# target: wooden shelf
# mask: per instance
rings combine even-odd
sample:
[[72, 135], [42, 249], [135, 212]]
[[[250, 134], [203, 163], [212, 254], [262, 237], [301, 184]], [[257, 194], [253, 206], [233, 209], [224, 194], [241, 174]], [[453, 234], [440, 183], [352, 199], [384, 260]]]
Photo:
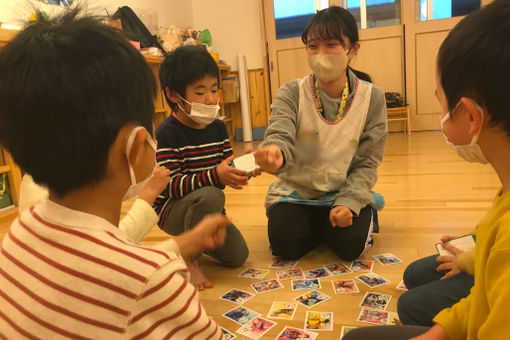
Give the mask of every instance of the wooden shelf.
[[10, 171], [11, 169], [11, 167], [6, 165], [0, 165], [0, 173], [5, 173]]
[[10, 219], [14, 219], [15, 217], [18, 213], [18, 209], [17, 207], [13, 207], [11, 208], [6, 210], [0, 211], [0, 221], [2, 221]]
[[229, 71], [231, 70], [231, 66], [229, 65], [222, 64], [218, 64], [218, 67], [220, 71]]

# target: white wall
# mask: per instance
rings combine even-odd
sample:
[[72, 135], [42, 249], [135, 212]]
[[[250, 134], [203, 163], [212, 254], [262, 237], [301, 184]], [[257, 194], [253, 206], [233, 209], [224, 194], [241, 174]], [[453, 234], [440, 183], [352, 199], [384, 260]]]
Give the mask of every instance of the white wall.
[[234, 70], [237, 69], [237, 55], [240, 53], [247, 55], [247, 64], [249, 69], [259, 68], [263, 68], [263, 59], [258, 0], [192, 0], [192, 6], [194, 26], [197, 30], [208, 28], [212, 34], [213, 40], [212, 49], [220, 54], [220, 58], [226, 61]]
[[[149, 8], [157, 11], [159, 26], [174, 24], [181, 27], [187, 27], [193, 25], [191, 1], [185, 0], [79, 0], [87, 6], [88, 12], [105, 15], [105, 7], [110, 15], [114, 13], [118, 7], [126, 5], [135, 10], [139, 8]], [[7, 23], [19, 26], [27, 20], [33, 10], [31, 3], [50, 14], [60, 12], [61, 8], [57, 6], [46, 5], [38, 1], [28, 0], [0, 0], [0, 22]]]
[[[89, 12], [103, 15], [105, 7], [111, 15], [118, 7], [126, 5], [135, 10], [139, 8], [150, 8], [158, 12], [158, 26], [175, 24], [180, 27], [192, 27], [199, 30], [207, 28], [211, 32], [213, 39], [212, 49], [220, 54], [220, 58], [226, 61], [235, 71], [237, 67], [237, 54], [246, 54], [248, 69], [263, 68], [263, 58], [258, 0], [78, 0], [86, 4]], [[28, 0], [0, 0], [0, 21], [20, 25], [27, 19], [33, 10]], [[40, 2], [31, 0], [35, 5], [50, 14], [60, 11], [60, 7], [45, 5]]]

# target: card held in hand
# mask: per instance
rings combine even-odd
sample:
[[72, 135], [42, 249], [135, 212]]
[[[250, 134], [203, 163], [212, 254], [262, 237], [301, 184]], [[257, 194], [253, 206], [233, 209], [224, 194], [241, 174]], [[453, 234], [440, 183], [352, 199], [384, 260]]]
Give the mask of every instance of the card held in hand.
[[[462, 236], [458, 238], [453, 239], [447, 242], [449, 244], [455, 247], [464, 252], [468, 252], [474, 249], [476, 244], [475, 243], [475, 237], [472, 233], [468, 235]], [[437, 250], [437, 251], [440, 256], [452, 256], [453, 254], [442, 246], [440, 242], [435, 245]]]
[[257, 164], [256, 166], [255, 161], [254, 153], [250, 153], [236, 158], [232, 161], [232, 167], [242, 170], [246, 171], [248, 173], [247, 176], [250, 177], [255, 169], [257, 168]]

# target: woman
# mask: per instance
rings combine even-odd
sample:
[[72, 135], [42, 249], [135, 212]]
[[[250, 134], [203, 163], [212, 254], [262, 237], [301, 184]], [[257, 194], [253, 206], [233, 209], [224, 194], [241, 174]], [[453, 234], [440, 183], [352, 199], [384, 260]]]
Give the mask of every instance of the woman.
[[280, 88], [272, 104], [272, 113], [263, 143], [255, 154], [256, 162], [262, 170], [279, 175], [269, 189], [266, 200], [269, 240], [273, 254], [289, 260], [298, 259], [325, 241], [343, 260], [353, 260], [368, 250], [372, 243], [372, 208], [368, 205], [372, 199], [371, 189], [377, 180], [377, 168], [382, 159], [387, 133], [387, 118], [384, 91], [372, 84], [369, 76], [348, 66], [357, 55], [360, 45], [355, 18], [345, 9], [333, 6], [317, 13], [304, 29], [302, 40], [305, 45], [309, 65], [313, 73], [301, 79], [290, 81]]

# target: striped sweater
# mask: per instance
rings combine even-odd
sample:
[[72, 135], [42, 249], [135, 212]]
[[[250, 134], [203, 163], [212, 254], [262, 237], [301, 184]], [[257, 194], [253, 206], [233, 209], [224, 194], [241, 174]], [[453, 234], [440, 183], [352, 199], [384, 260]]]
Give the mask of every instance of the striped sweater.
[[233, 154], [225, 124], [221, 120], [216, 120], [203, 129], [194, 129], [185, 125], [172, 115], [163, 121], [156, 130], [156, 136], [158, 144], [157, 161], [159, 165], [167, 167], [170, 171], [170, 181], [166, 189], [155, 199], [154, 208], [160, 217], [159, 222], [160, 227], [164, 223], [172, 202], [176, 199], [181, 198], [199, 188], [209, 185], [224, 188], [217, 175], [216, 167], [225, 159]]
[[184, 260], [177, 254], [139, 245], [130, 241], [125, 234], [102, 218], [82, 212], [72, 210], [48, 200], [25, 211], [13, 223], [2, 243], [0, 258], [0, 339], [62, 339], [66, 338], [79, 339], [224, 339], [220, 329], [206, 314], [199, 301], [198, 291], [188, 282], [189, 275]]

